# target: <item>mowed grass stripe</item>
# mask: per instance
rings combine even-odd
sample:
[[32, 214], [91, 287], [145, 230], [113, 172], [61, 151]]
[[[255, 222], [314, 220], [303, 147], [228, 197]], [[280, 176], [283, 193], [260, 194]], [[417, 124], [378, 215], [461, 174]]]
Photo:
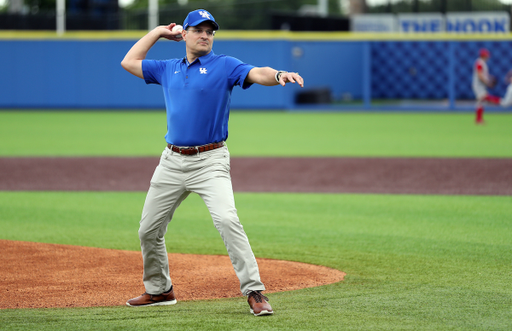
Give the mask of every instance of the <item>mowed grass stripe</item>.
[[[271, 156], [288, 157], [292, 156], [333, 157], [347, 156], [368, 157], [512, 157], [512, 136], [509, 131], [512, 126], [512, 114], [504, 113], [486, 114], [487, 126], [475, 126], [472, 113], [348, 113], [310, 112], [304, 113], [232, 111], [230, 120], [228, 145], [232, 156]], [[2, 111], [0, 115], [0, 156], [146, 156], [159, 155], [165, 146], [166, 117], [164, 112], [81, 111], [71, 112], [62, 111], [54, 112]]]

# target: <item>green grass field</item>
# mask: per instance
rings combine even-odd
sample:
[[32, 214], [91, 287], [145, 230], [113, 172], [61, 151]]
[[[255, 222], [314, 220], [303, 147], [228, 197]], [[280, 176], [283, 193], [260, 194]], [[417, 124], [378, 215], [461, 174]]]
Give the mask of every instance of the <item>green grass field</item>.
[[[272, 317], [256, 318], [249, 314], [245, 298], [181, 302], [172, 307], [140, 309], [123, 307], [0, 310], [1, 328], [7, 330], [253, 330], [512, 330], [512, 289], [510, 285], [512, 253], [512, 196], [446, 196], [420, 195], [236, 193], [238, 212], [256, 256], [305, 262], [333, 267], [348, 273], [344, 282], [315, 288], [271, 294], [270, 301], [276, 312]], [[231, 117], [229, 148], [233, 156], [390, 156], [413, 157], [512, 157], [512, 114], [487, 114], [487, 126], [474, 126], [472, 114], [324, 113], [234, 112]], [[137, 230], [145, 192], [0, 192], [0, 238], [5, 239], [79, 245], [139, 251]], [[42, 156], [159, 155], [162, 149], [165, 126], [163, 113], [147, 112], [0, 112], [0, 156]], [[167, 236], [168, 252], [207, 254], [226, 254], [220, 237], [212, 225], [207, 209], [197, 196], [191, 195], [177, 211]]]
[[[431, 113], [330, 113], [245, 112], [231, 113], [228, 144], [232, 156], [318, 156], [447, 157], [512, 157], [512, 116], [508, 114], [486, 114], [487, 126], [474, 126], [472, 114], [462, 113], [439, 114]], [[10, 112], [0, 112], [0, 156], [102, 156], [139, 156], [160, 155], [165, 145], [164, 136], [166, 131], [165, 112]]]

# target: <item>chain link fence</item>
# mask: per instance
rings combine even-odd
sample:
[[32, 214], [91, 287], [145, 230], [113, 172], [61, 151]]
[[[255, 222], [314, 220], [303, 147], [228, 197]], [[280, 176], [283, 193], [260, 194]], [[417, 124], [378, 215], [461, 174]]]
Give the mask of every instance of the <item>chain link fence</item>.
[[[349, 31], [349, 16], [342, 13], [342, 7], [340, 0], [329, 0], [329, 14], [325, 17], [312, 13], [311, 9], [316, 1], [265, 0], [226, 1], [190, 2], [186, 4], [160, 4], [158, 24], [181, 23], [189, 11], [206, 7], [211, 11], [224, 30], [264, 30], [287, 29], [298, 31]], [[148, 17], [147, 0], [136, 0], [135, 5], [124, 8], [119, 6], [118, 0], [67, 0], [66, 30], [148, 30]], [[502, 3], [498, 0], [390, 0], [378, 5], [366, 6], [366, 13], [462, 12], [473, 11], [504, 11], [511, 12], [512, 5]], [[25, 4], [22, 11], [10, 12], [8, 2], [0, 9], [0, 30], [56, 30], [55, 4], [55, 0], [8, 0], [20, 2]], [[43, 1], [47, 1], [45, 6], [35, 6], [35, 2], [41, 5]]]

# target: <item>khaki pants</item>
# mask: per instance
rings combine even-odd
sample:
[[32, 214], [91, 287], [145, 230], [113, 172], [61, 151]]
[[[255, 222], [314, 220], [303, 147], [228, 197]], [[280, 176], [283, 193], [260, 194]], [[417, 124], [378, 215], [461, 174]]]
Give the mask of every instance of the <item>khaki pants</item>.
[[173, 152], [166, 148], [153, 175], [142, 213], [139, 232], [144, 269], [143, 280], [146, 292], [150, 294], [159, 294], [169, 289], [172, 283], [169, 274], [169, 265], [164, 236], [167, 231], [167, 227], [176, 209], [187, 196], [192, 192], [199, 194], [205, 203], [210, 212], [214, 225], [219, 232], [224, 243], [237, 276], [240, 281], [240, 288], [243, 295], [247, 295], [250, 290], [265, 290], [264, 286], [260, 279], [258, 266], [247, 237], [237, 215], [230, 176], [230, 156], [226, 145], [225, 146], [214, 150], [189, 156]]

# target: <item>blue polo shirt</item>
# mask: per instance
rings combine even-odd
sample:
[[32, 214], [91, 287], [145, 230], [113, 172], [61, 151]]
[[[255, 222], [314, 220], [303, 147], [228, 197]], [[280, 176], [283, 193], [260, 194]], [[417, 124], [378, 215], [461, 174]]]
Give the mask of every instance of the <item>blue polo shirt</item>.
[[167, 133], [165, 138], [168, 143], [179, 146], [197, 146], [226, 140], [228, 136], [228, 125], [232, 88], [237, 85], [247, 90], [252, 84], [245, 83], [246, 76], [254, 66], [246, 64], [235, 58], [223, 55], [215, 55], [212, 50], [210, 53], [197, 59], [190, 65], [186, 59], [156, 60], [143, 60], [142, 65], [144, 79], [147, 84], [160, 84], [163, 89], [167, 113]]

